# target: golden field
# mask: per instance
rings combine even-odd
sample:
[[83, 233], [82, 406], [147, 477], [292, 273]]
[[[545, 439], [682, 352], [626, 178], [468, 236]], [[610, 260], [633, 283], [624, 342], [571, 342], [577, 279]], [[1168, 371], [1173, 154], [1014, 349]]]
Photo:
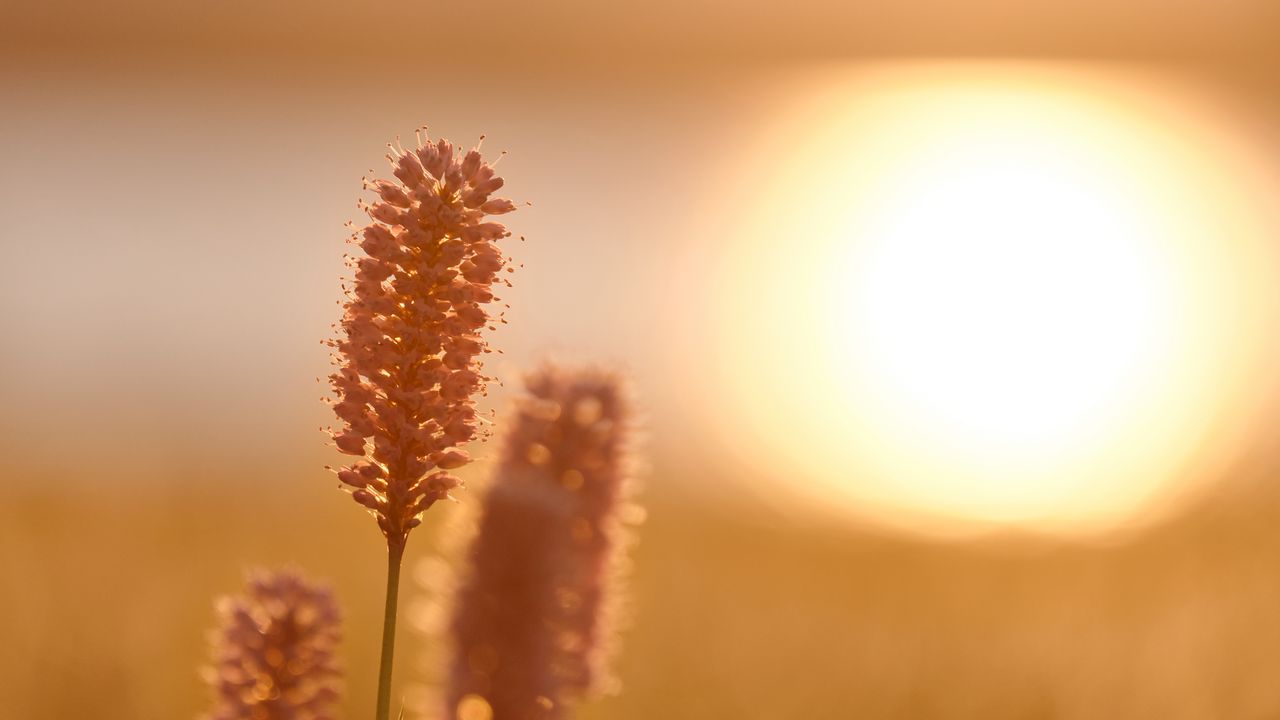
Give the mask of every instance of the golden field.
[[[1264, 718], [1280, 709], [1274, 676], [1280, 668], [1280, 578], [1274, 570], [1280, 551], [1272, 491], [1254, 485], [1206, 499], [1183, 516], [1122, 541], [1078, 543], [1011, 536], [947, 543], [905, 539], [862, 527], [815, 526], [762, 505], [728, 499], [711, 506], [684, 499], [656, 476], [645, 495], [649, 513], [633, 560], [633, 626], [625, 635], [619, 671], [623, 692], [583, 708], [582, 718], [668, 717], [1077, 718], [1099, 717]], [[104, 718], [193, 717], [208, 703], [196, 668], [206, 660], [206, 632], [213, 619], [211, 598], [237, 588], [242, 566], [295, 563], [332, 580], [347, 614], [343, 659], [350, 676], [346, 710], [354, 717], [371, 704], [378, 637], [357, 630], [378, 625], [382, 568], [377, 535], [363, 515], [319, 479], [298, 477], [279, 490], [257, 492], [251, 505], [242, 492], [162, 491], [133, 497], [116, 492], [66, 494], [29, 491], [10, 497], [3, 507], [4, 682], [0, 701], [9, 717], [35, 720], [93, 715]], [[416, 661], [428, 639], [406, 633], [400, 651], [398, 686], [432, 680]], [[428, 553], [426, 536], [410, 546], [410, 563]]]

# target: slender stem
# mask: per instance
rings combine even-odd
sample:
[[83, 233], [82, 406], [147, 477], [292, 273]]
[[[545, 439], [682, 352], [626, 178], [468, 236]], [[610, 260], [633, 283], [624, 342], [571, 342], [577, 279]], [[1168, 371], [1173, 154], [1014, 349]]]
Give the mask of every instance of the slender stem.
[[386, 594], [376, 715], [374, 720], [389, 720], [391, 692], [391, 683], [394, 649], [399, 579], [404, 549], [404, 543], [390, 543], [388, 550], [388, 565]]

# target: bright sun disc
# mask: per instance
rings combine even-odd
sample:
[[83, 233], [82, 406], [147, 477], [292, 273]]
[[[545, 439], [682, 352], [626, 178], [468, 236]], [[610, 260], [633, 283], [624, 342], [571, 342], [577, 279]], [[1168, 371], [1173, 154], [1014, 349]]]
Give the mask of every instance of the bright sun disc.
[[[750, 322], [723, 328], [738, 403], [770, 451], [784, 453], [815, 478], [864, 507], [962, 519], [1070, 527], [1101, 526], [1124, 519], [1181, 471], [1207, 438], [1206, 427], [1225, 405], [1246, 329], [1239, 319], [1249, 247], [1226, 191], [1204, 183], [1205, 159], [1189, 155], [1177, 128], [1163, 128], [1146, 119], [1140, 102], [1068, 74], [1003, 72], [945, 73], [914, 70], [884, 73], [856, 84], [842, 104], [829, 92], [802, 120], [813, 138], [768, 184], [725, 277], [725, 309]], [[1221, 226], [1238, 230], [1223, 241]]]
[[1171, 355], [1177, 324], [1176, 277], [1141, 206], [1099, 168], [1088, 167], [1050, 127], [995, 122], [994, 117], [974, 126], [947, 127], [920, 139], [917, 154], [897, 178], [888, 173], [880, 189], [884, 199], [846, 221], [840, 275], [841, 324], [834, 328], [839, 360], [852, 371], [851, 401], [873, 399], [894, 410], [896, 421], [909, 423], [920, 444], [955, 444], [964, 455], [979, 460], [996, 455], [1005, 462], [1063, 454], [1093, 434], [1108, 431], [1159, 379], [1160, 359]]

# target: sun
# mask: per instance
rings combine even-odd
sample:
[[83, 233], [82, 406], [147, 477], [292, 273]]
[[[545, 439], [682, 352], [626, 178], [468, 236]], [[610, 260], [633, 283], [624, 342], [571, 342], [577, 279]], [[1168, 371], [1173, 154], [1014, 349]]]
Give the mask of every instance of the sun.
[[996, 122], [997, 116], [969, 126], [948, 126], [919, 139], [915, 158], [905, 158], [905, 171], [885, 174], [877, 202], [844, 221], [838, 249], [836, 356], [846, 367], [848, 401], [873, 399], [889, 408], [924, 442], [948, 442], [968, 448], [967, 454], [1046, 455], [1066, 452], [1086, 436], [1107, 431], [1160, 383], [1162, 360], [1175, 354], [1178, 325], [1177, 268], [1160, 245], [1161, 234], [1140, 203], [1113, 182], [1103, 168], [1094, 167], [1049, 126]]
[[1222, 242], [1222, 212], [1202, 179], [1203, 163], [1188, 157], [1176, 136], [1079, 78], [983, 71], [958, 76], [914, 71], [862, 80], [843, 104], [829, 96], [805, 119], [813, 131], [806, 148], [776, 174], [724, 274], [722, 300], [749, 324], [729, 323], [720, 336], [736, 368], [729, 380], [752, 431], [771, 451], [793, 459], [828, 501], [834, 490], [864, 510], [1063, 528], [1107, 526], [1130, 516], [1187, 468], [1228, 396], [1240, 332], [1239, 237]]

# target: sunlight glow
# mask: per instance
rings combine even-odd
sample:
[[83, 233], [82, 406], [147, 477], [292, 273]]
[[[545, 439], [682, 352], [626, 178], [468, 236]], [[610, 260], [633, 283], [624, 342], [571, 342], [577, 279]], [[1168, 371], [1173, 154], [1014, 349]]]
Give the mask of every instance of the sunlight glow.
[[911, 71], [887, 72], [847, 88], [844, 101], [828, 86], [799, 123], [817, 131], [783, 168], [743, 232], [743, 249], [725, 275], [723, 296], [752, 322], [723, 329], [724, 346], [747, 367], [736, 378], [738, 400], [766, 445], [795, 459], [829, 501], [833, 488], [861, 509], [1065, 529], [1108, 525], [1131, 515], [1186, 468], [1209, 440], [1210, 421], [1228, 405], [1249, 329], [1238, 319], [1257, 284], [1247, 267], [1258, 258], [1227, 192], [1204, 181], [1207, 160], [1187, 154], [1186, 127], [1162, 126], [1143, 119], [1155, 107], [1120, 103], [1116, 90], [1060, 73]]
[[923, 139], [901, 176], [886, 179], [881, 202], [844, 222], [845, 258], [836, 266], [845, 285], [835, 337], [841, 359], [857, 371], [849, 380], [873, 382], [855, 387], [849, 401], [872, 397], [906, 416], [915, 431], [931, 437], [929, 442], [953, 442], [975, 455], [1038, 455], [1073, 443], [1114, 423], [1163, 371], [1160, 359], [1171, 356], [1178, 319], [1171, 269], [1141, 208], [1105, 175], [1078, 158], [1051, 126], [1002, 123], [998, 114], [988, 122], [948, 127]]

